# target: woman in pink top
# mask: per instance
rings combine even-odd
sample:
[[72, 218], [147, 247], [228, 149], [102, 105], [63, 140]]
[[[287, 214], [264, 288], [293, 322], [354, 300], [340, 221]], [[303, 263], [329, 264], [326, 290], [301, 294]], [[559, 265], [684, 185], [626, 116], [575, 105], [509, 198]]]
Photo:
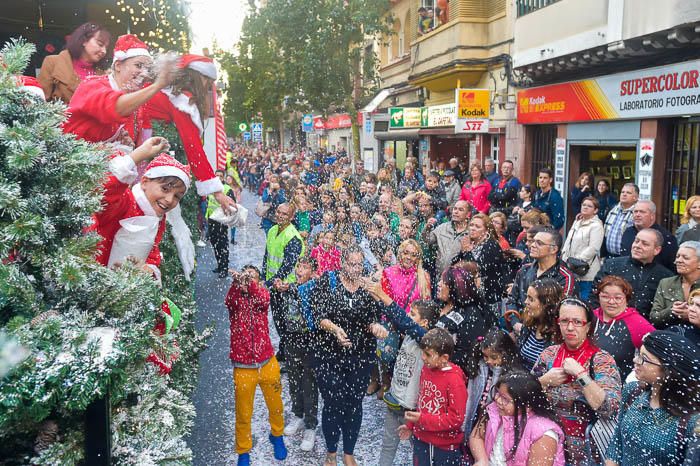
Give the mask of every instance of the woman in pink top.
[[383, 290], [403, 309], [408, 313], [412, 302], [419, 299], [430, 299], [430, 286], [429, 275], [422, 267], [422, 250], [416, 241], [412, 239], [407, 239], [401, 243], [398, 249], [398, 263], [383, 270], [381, 282]]
[[317, 260], [318, 266], [317, 270], [319, 276], [326, 272], [340, 270], [341, 262], [341, 252], [335, 245], [335, 234], [332, 230], [319, 234], [319, 245], [313, 248], [311, 253], [311, 257]]
[[522, 371], [515, 371], [507, 374], [499, 379], [495, 386], [494, 402], [488, 405], [471, 434], [469, 444], [474, 460], [474, 466], [516, 466], [534, 464], [540, 466], [563, 466], [565, 462], [563, 442], [564, 434], [538, 380], [532, 375]]
[[475, 164], [470, 167], [471, 180], [464, 183], [461, 193], [460, 199], [468, 202], [481, 213], [489, 214], [490, 204], [488, 200], [488, 196], [491, 190], [491, 185], [485, 177], [482, 169], [479, 165]]

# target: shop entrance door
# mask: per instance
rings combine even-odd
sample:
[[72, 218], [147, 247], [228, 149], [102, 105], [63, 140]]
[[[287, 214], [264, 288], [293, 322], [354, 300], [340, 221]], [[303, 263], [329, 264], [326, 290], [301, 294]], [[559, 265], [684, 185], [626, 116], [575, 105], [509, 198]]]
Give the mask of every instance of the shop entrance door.
[[578, 173], [572, 173], [573, 182], [577, 181], [579, 173], [588, 172], [594, 175], [596, 186], [599, 180], [607, 181], [613, 193], [619, 198], [619, 194], [625, 183], [634, 183], [636, 174], [635, 172], [637, 151], [635, 146], [616, 145], [612, 146], [579, 146], [580, 154], [580, 167]]

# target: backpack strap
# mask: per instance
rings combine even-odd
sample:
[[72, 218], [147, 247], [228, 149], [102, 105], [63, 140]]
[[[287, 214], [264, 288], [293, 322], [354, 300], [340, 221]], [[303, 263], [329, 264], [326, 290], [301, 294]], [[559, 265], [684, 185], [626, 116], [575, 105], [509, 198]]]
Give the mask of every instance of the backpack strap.
[[335, 271], [329, 271], [328, 274], [330, 288], [333, 293], [337, 288], [337, 276]]

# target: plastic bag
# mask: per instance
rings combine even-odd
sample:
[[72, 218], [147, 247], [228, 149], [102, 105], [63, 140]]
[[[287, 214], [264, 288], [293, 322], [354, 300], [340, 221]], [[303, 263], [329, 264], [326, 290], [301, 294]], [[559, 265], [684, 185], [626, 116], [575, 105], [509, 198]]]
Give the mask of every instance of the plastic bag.
[[112, 267], [115, 263], [124, 263], [128, 256], [140, 260], [145, 261], [153, 248], [158, 230], [160, 219], [154, 216], [140, 216], [120, 220], [121, 227], [115, 235], [108, 262], [108, 267]]
[[248, 215], [248, 210], [240, 204], [236, 204], [237, 210], [230, 215], [226, 215], [221, 207], [219, 207], [210, 215], [209, 219], [225, 225], [229, 227], [241, 227], [246, 224]]

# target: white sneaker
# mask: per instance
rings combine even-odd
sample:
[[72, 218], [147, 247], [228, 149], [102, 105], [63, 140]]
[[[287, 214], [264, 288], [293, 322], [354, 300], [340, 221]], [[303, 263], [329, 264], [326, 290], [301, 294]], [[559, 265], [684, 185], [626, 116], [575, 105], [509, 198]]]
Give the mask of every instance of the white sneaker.
[[313, 450], [315, 444], [316, 434], [315, 429], [305, 429], [300, 446], [301, 451], [309, 452]]
[[206, 246], [206, 242], [205, 244], [202, 240], [199, 240], [196, 244], [197, 247], [204, 247]]
[[294, 416], [293, 420], [285, 427], [284, 432], [284, 436], [291, 436], [295, 434], [299, 431], [304, 428], [304, 423], [303, 419], [298, 417]]

